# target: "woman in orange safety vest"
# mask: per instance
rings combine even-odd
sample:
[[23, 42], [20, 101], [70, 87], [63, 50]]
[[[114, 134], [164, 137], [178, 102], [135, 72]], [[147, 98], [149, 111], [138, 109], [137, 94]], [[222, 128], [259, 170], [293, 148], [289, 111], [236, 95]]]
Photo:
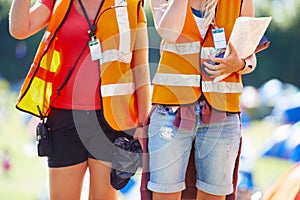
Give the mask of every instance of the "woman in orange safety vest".
[[[10, 34], [17, 39], [24, 39], [47, 27], [29, 72], [26, 77], [19, 96], [17, 104], [18, 109], [47, 120], [45, 125], [52, 141], [51, 151], [41, 153], [48, 157], [50, 194], [50, 199], [80, 199], [84, 175], [88, 168], [90, 176], [89, 199], [117, 199], [117, 192], [110, 184], [111, 161], [112, 157], [110, 153], [113, 141], [120, 136], [131, 138], [140, 139], [144, 131], [143, 125], [148, 113], [150, 102], [150, 85], [148, 63], [148, 50], [146, 24], [146, 19], [141, 0], [37, 0], [31, 8], [30, 0], [13, 0], [10, 15]], [[134, 130], [132, 135], [126, 134], [124, 130]]]
[[[228, 42], [236, 19], [241, 16], [254, 16], [253, 0], [151, 0], [151, 6], [156, 28], [162, 38], [161, 49], [161, 56], [158, 68], [152, 82], [153, 86], [152, 103], [154, 104], [148, 132], [148, 145], [150, 160], [149, 164], [150, 170], [150, 179], [148, 183], [148, 189], [153, 191], [153, 199], [157, 200], [164, 199], [180, 199], [181, 191], [185, 189], [185, 174], [192, 145], [194, 141], [195, 153], [195, 165], [197, 173], [197, 199], [204, 199], [221, 200], [234, 191], [232, 178], [241, 138], [239, 98], [243, 89], [241, 74], [252, 72], [256, 65], [256, 59], [254, 54], [246, 58], [240, 58], [232, 44]], [[231, 74], [216, 82], [215, 78], [224, 74]], [[230, 51], [229, 55], [223, 58], [224, 52], [227, 47]]]

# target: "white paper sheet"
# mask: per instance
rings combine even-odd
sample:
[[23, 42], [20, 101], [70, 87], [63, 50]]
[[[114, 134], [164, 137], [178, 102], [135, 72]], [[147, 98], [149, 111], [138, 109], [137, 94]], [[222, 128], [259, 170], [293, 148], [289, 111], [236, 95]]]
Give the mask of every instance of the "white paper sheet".
[[[230, 37], [229, 42], [231, 42], [236, 50], [239, 56], [240, 57], [244, 59], [248, 57], [253, 54], [256, 48], [264, 34], [271, 21], [272, 17], [241, 17], [237, 18], [235, 23]], [[214, 82], [217, 82], [229, 76], [229, 74], [225, 74], [220, 76], [219, 76], [214, 79]], [[229, 52], [228, 47], [225, 52], [224, 57], [228, 56]]]

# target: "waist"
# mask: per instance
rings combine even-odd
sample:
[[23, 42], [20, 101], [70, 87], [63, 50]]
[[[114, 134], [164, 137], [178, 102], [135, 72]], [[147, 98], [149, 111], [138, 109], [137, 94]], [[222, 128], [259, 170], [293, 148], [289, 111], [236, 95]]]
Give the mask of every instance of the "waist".
[[[176, 115], [180, 106], [175, 106], [160, 104], [156, 104], [156, 112], [162, 115]], [[196, 115], [202, 115], [202, 110], [205, 104], [207, 104], [206, 101], [199, 101], [195, 103], [194, 102], [195, 107], [195, 111]], [[235, 112], [221, 111], [217, 111], [219, 112], [223, 112], [227, 115], [226, 116], [236, 115], [234, 114], [240, 114], [240, 112]]]

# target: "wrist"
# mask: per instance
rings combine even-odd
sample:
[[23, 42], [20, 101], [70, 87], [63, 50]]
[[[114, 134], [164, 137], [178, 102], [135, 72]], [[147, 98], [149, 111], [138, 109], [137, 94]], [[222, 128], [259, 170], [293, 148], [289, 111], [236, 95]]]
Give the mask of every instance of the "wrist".
[[138, 122], [137, 127], [138, 128], [143, 128], [145, 125], [145, 123], [143, 122]]
[[241, 74], [248, 73], [254, 70], [253, 67], [254, 66], [250, 63], [252, 62], [247, 59], [242, 59], [244, 63], [244, 65], [240, 68], [241, 69], [237, 72]]
[[242, 71], [246, 68], [247, 64], [245, 59], [240, 59], [242, 60], [242, 64], [240, 68], [239, 67], [238, 71], [235, 72], [239, 72]]

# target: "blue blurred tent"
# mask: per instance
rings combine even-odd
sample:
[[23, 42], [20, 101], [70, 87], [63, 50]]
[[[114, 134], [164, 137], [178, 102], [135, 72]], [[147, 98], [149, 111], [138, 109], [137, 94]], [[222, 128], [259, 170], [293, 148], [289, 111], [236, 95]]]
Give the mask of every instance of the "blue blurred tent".
[[[295, 123], [299, 121], [300, 121], [300, 106], [298, 107], [292, 107], [285, 110], [284, 111], [283, 113], [284, 117], [286, 123]], [[300, 103], [300, 98], [299, 101]]]
[[300, 92], [296, 92], [296, 93], [283, 96], [282, 97], [278, 99], [278, 101], [275, 105], [271, 114], [277, 122], [282, 123], [289, 124], [287, 123], [292, 124], [296, 123], [300, 121]]
[[285, 159], [287, 159], [293, 162], [299, 162], [300, 160], [300, 122], [298, 122], [294, 124], [286, 124], [279, 127], [276, 131], [266, 146], [265, 150], [263, 152], [263, 156], [270, 156]]

